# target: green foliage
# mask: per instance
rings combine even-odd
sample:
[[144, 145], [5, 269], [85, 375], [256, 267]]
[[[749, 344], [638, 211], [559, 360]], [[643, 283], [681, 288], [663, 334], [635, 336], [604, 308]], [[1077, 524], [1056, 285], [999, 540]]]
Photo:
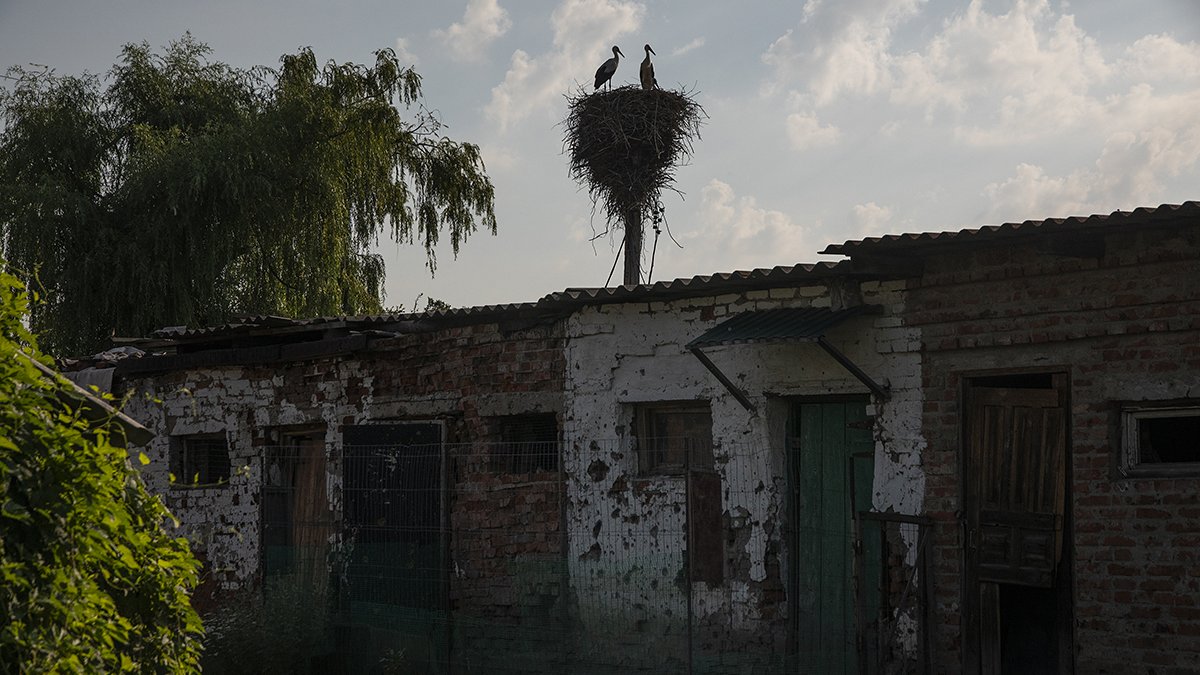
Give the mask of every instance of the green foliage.
[[103, 88], [98, 78], [12, 68], [14, 84], [0, 94], [0, 253], [44, 287], [44, 301], [33, 308], [32, 327], [50, 353], [87, 352], [106, 346], [110, 334], [141, 335], [165, 325], [212, 325], [238, 314], [326, 315], [377, 312], [381, 307], [384, 261], [369, 251], [385, 231], [394, 241], [423, 245], [431, 274], [436, 267], [435, 246], [445, 232], [454, 252], [479, 223], [494, 234], [493, 190], [477, 146], [445, 138], [440, 121], [421, 106], [421, 79], [413, 69], [401, 67], [392, 50], [377, 51], [374, 65], [319, 63], [310, 49], [282, 57], [280, 67], [242, 70], [208, 60], [209, 48], [186, 35], [157, 55], [145, 44], [127, 45]]
[[162, 526], [170, 517], [162, 503], [147, 492], [138, 474], [129, 465], [126, 451], [109, 443], [112, 423], [96, 427], [61, 401], [67, 383], [48, 379], [26, 356], [41, 360], [35, 341], [21, 322], [28, 306], [24, 288], [16, 278], [0, 271], [0, 618], [0, 672], [196, 672], [201, 625], [187, 598], [197, 579], [197, 564], [185, 540], [168, 537]]

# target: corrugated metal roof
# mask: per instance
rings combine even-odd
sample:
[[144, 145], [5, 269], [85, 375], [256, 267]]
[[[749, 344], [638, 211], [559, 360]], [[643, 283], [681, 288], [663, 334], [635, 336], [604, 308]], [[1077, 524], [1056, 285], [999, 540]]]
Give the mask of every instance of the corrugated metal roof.
[[1200, 201], [1188, 201], [1181, 204], [1164, 204], [1157, 207], [1144, 207], [1128, 211], [1115, 211], [1109, 214], [1101, 214], [1034, 220], [953, 231], [914, 233], [882, 236], [829, 245], [820, 253], [850, 255], [866, 253], [897, 254], [915, 249], [953, 244], [973, 244], [1033, 235], [1080, 231], [1124, 226], [1163, 223], [1200, 217]]
[[839, 310], [832, 310], [828, 308], [791, 308], [749, 311], [741, 313], [719, 324], [687, 344], [687, 349], [752, 342], [787, 342], [816, 340], [838, 323], [876, 308], [864, 306], [860, 306]]
[[153, 332], [150, 338], [173, 341], [209, 340], [246, 335], [265, 335], [293, 330], [346, 328], [352, 330], [367, 330], [398, 324], [435, 324], [439, 326], [474, 323], [493, 319], [560, 316], [585, 305], [641, 301], [663, 301], [729, 292], [805, 284], [829, 278], [856, 275], [867, 277], [879, 276], [860, 271], [852, 261], [844, 260], [720, 273], [646, 284], [599, 288], [572, 288], [548, 294], [535, 302], [496, 304], [425, 312], [298, 319], [269, 315], [248, 316], [223, 324], [198, 328], [170, 327]]
[[662, 281], [651, 284], [588, 288], [571, 288], [545, 296], [538, 303], [565, 302], [584, 304], [644, 300], [675, 299], [723, 292], [791, 285], [813, 280], [857, 274], [872, 276], [861, 271], [851, 261], [844, 260], [833, 262], [823, 262], [719, 273]]

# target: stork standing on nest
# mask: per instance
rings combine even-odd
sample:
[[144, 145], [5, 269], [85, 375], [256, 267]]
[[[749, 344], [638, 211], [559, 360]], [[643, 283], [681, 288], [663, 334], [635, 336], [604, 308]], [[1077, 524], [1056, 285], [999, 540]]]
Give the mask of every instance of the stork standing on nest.
[[613, 57], [605, 61], [596, 71], [594, 88], [597, 89], [609, 82], [615, 73], [619, 62], [619, 57], [624, 55], [615, 44], [612, 48]]
[[650, 58], [651, 53], [657, 55], [648, 43], [644, 47], [646, 55], [640, 66], [640, 78], [642, 89], [647, 90], [657, 88], [657, 84], [654, 72], [654, 68]]

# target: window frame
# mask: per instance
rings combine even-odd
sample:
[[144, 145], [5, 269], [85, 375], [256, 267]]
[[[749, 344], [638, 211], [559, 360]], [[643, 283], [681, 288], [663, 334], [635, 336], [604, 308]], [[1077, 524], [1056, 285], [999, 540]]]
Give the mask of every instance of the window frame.
[[[531, 475], [537, 473], [557, 473], [561, 471], [562, 435], [558, 412], [528, 412], [488, 417], [488, 423], [493, 432], [491, 436], [499, 440], [491, 441], [488, 456], [488, 469], [493, 474]], [[527, 440], [544, 433], [547, 437], [539, 440]]]
[[[169, 469], [176, 479], [170, 482], [173, 489], [224, 489], [230, 485], [234, 474], [230, 443], [226, 432], [208, 433], [171, 436], [169, 440]], [[194, 466], [187, 465], [196, 461], [194, 451], [199, 450], [195, 446], [202, 443], [215, 445], [214, 441], [219, 442], [224, 451], [225, 467], [225, 475], [213, 481], [210, 476], [204, 475]], [[204, 474], [214, 466], [210, 459], [204, 464]], [[191, 476], [199, 476], [196, 482], [191, 481]]]
[[1121, 477], [1142, 478], [1200, 477], [1200, 460], [1189, 462], [1142, 462], [1140, 424], [1142, 420], [1200, 417], [1200, 400], [1190, 399], [1155, 402], [1142, 401], [1121, 404], [1119, 414], [1119, 433], [1118, 470]]
[[[634, 404], [634, 430], [635, 450], [638, 461], [639, 475], [646, 476], [675, 475], [684, 475], [689, 470], [712, 470], [714, 463], [713, 458], [714, 450], [712, 409], [709, 400], [688, 400], [683, 401], [648, 402]], [[664, 453], [664, 461], [653, 461], [653, 454], [660, 449], [647, 447], [649, 440], [661, 440], [675, 437], [666, 436], [660, 437], [651, 432], [659, 416], [674, 414], [704, 414], [707, 418], [707, 447], [702, 449], [702, 454], [698, 458], [693, 455], [689, 458], [687, 454], [688, 448], [680, 448], [686, 454], [682, 462], [667, 461], [673, 449], [667, 448], [660, 451]]]

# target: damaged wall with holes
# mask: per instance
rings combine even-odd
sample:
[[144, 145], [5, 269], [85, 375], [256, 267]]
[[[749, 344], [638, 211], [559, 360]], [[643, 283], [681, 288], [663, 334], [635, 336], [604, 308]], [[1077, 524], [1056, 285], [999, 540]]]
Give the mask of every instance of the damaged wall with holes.
[[[449, 511], [428, 517], [419, 527], [435, 528], [449, 552], [443, 577], [427, 583], [432, 592], [420, 604], [443, 604], [465, 618], [455, 639], [458, 650], [472, 649], [471, 626], [493, 622], [556, 625], [563, 609], [560, 480], [556, 443], [535, 445], [536, 455], [513, 453], [505, 441], [511, 424], [533, 421], [537, 432], [558, 440], [564, 373], [561, 322], [541, 318], [512, 326], [489, 321], [409, 332], [380, 330], [320, 329], [299, 339], [287, 331], [259, 330], [253, 346], [238, 347], [244, 331], [215, 329], [198, 336], [173, 339], [172, 354], [127, 360], [118, 369], [117, 389], [135, 392], [126, 411], [158, 435], [144, 450], [150, 462], [143, 470], [150, 489], [163, 496], [206, 565], [203, 593], [233, 598], [262, 584], [264, 568], [264, 487], [271, 489], [270, 453], [300, 432], [315, 434], [326, 470], [321, 473], [318, 503], [328, 504], [326, 533], [332, 545], [343, 545], [355, 536], [346, 520], [345, 434], [363, 426], [435, 421], [441, 428], [446, 462], [421, 489], [438, 493], [424, 502]], [[175, 475], [181, 443], [195, 439], [227, 447], [229, 475]], [[306, 358], [286, 358], [293, 347], [311, 355]]]
[[[919, 415], [921, 410], [919, 338], [901, 321], [905, 281], [837, 280], [659, 302], [628, 302], [596, 305], [579, 310], [567, 323], [566, 442], [568, 565], [579, 616], [598, 649], [620, 654], [627, 669], [646, 663], [683, 664], [701, 659], [712, 672], [743, 672], [745, 667], [780, 667], [786, 655], [795, 653], [793, 617], [789, 617], [789, 595], [803, 591], [792, 576], [798, 551], [790, 550], [787, 441], [790, 410], [797, 397], [861, 396], [875, 442], [871, 500], [877, 510], [920, 514], [924, 492]], [[844, 307], [863, 304], [880, 306], [878, 313], [851, 318], [829, 330], [827, 339], [889, 391], [889, 398], [870, 406], [866, 386], [814, 344], [733, 344], [705, 349], [712, 361], [744, 392], [756, 410], [748, 411], [684, 346], [715, 325], [741, 312], [781, 308]], [[648, 457], [636, 438], [642, 417], [662, 409], [686, 425], [689, 415], [711, 415], [711, 455], [686, 470]]]

